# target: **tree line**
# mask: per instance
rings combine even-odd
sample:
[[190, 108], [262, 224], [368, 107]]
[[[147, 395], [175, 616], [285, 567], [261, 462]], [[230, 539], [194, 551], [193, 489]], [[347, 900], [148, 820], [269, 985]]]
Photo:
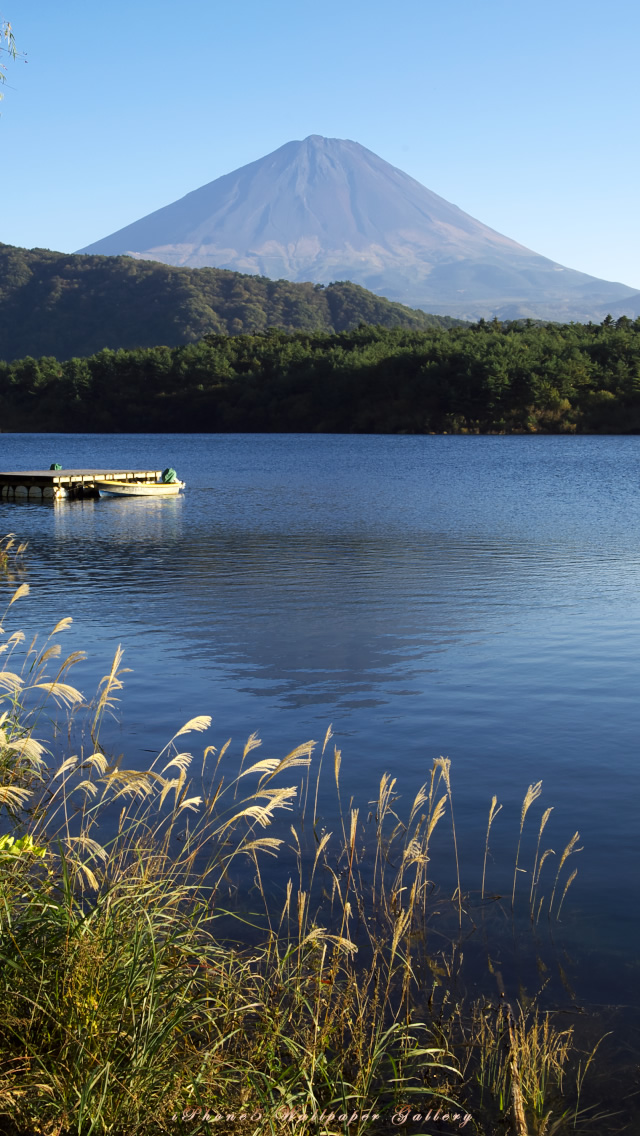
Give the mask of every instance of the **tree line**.
[[102, 350], [86, 358], [75, 357], [63, 362], [49, 356], [0, 363], [0, 429], [7, 431], [157, 432], [534, 433], [640, 433], [640, 320], [606, 318], [602, 324], [535, 325], [531, 322], [481, 322], [471, 325], [421, 330], [363, 325], [340, 334], [268, 331], [249, 335], [207, 335], [196, 343], [170, 348]]

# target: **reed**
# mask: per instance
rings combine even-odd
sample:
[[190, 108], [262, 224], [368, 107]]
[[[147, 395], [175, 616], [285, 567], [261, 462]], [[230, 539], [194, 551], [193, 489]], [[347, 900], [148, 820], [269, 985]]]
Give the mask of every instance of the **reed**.
[[[483, 1093], [504, 1095], [509, 1075], [476, 1010], [457, 1009], [446, 1025], [424, 997], [426, 967], [444, 990], [455, 985], [461, 951], [435, 961], [431, 943], [439, 912], [449, 908], [460, 929], [465, 910], [453, 808], [451, 762], [438, 758], [403, 820], [395, 778], [383, 776], [368, 824], [361, 810], [340, 800], [341, 753], [333, 749], [338, 834], [319, 828], [319, 777], [332, 731], [326, 733], [312, 795], [309, 790], [315, 743], [309, 740], [282, 757], [259, 757], [260, 739], [252, 733], [234, 770], [231, 743], [205, 747], [199, 763], [184, 746], [211, 726], [207, 715], [189, 720], [145, 771], [112, 760], [101, 743], [105, 716], [115, 710], [125, 671], [120, 649], [88, 710], [84, 732], [77, 716], [85, 700], [68, 679], [82, 654], [62, 655], [59, 642], [71, 621], [61, 619], [42, 646], [4, 625], [29, 588], [22, 582], [10, 596], [0, 632], [0, 1055], [0, 1132], [113, 1136], [216, 1127], [226, 1132], [324, 1131], [361, 1132], [409, 1101], [469, 1118], [472, 1102], [476, 1132], [484, 1131], [474, 1060], [481, 1062]], [[545, 1090], [567, 1065], [560, 1039], [542, 1019], [528, 1017], [513, 1024], [524, 1111], [535, 1097], [527, 1070], [542, 1067]], [[432, 845], [449, 810], [457, 886], [449, 899], [436, 891]], [[296, 862], [279, 903], [274, 898], [269, 866], [276, 855]], [[577, 836], [565, 847], [548, 907], [551, 915], [564, 864], [575, 848]], [[484, 896], [489, 831], [500, 807], [492, 798], [481, 883]], [[520, 837], [527, 809], [539, 795], [532, 786], [521, 815]], [[64, 736], [75, 740], [74, 753], [59, 752]], [[71, 715], [73, 731], [60, 731], [61, 715]], [[545, 859], [535, 854], [538, 880]], [[13, 571], [9, 547], [4, 571]], [[494, 1038], [505, 1028], [496, 1020]]]
[[[576, 832], [565, 848], [560, 860], [555, 879], [549, 906], [549, 914], [551, 915], [557, 887], [562, 869], [567, 859], [573, 854], [583, 850], [575, 847], [579, 839], [579, 833]], [[571, 875], [566, 884], [562, 898], [558, 909], [557, 918], [559, 915], [559, 911], [569, 886], [577, 874], [577, 869]]]
[[541, 793], [542, 789], [542, 781], [529, 786], [525, 795], [521, 811], [520, 825], [518, 841], [516, 852], [514, 870], [513, 885], [511, 901], [512, 911], [515, 903], [515, 895], [517, 879], [517, 874], [519, 870], [519, 857], [523, 830], [527, 812], [536, 799], [537, 800]]
[[569, 1112], [562, 1104], [573, 1046], [573, 1028], [557, 1029], [550, 1015], [524, 1009], [519, 1004], [514, 1012], [509, 1004], [502, 1002], [496, 1006], [489, 1004], [477, 1004], [473, 1007], [469, 1023], [462, 1026], [469, 1030], [469, 1071], [475, 1077], [483, 1095], [487, 1093], [498, 1114], [510, 1116], [516, 1136], [528, 1136], [529, 1132], [548, 1136], [567, 1127]]
[[537, 874], [539, 860], [540, 846], [542, 835], [553, 809], [551, 807], [546, 809], [542, 816], [539, 828], [537, 840], [536, 849], [532, 873], [530, 893], [530, 904], [532, 915], [535, 907], [535, 897], [537, 885]]
[[484, 899], [485, 893], [486, 868], [489, 849], [489, 839], [491, 827], [495, 818], [502, 808], [502, 805], [498, 805], [497, 798], [495, 794], [492, 798], [489, 813], [486, 836], [483, 864], [481, 891], [481, 899]]

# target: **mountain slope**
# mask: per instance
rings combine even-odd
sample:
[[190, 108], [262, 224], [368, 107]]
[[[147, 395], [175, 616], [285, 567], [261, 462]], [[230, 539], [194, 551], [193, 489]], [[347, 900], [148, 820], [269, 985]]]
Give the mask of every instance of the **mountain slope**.
[[173, 346], [197, 341], [208, 333], [237, 334], [277, 327], [289, 331], [344, 331], [363, 323], [420, 329], [457, 322], [392, 303], [346, 281], [326, 287], [277, 281], [215, 269], [172, 268], [163, 264], [122, 257], [67, 255], [40, 249], [28, 250], [0, 244], [0, 359], [52, 355], [60, 359], [88, 355], [105, 348]]
[[474, 319], [495, 314], [508, 318], [527, 316], [560, 320], [602, 318], [612, 303], [623, 303], [635, 290], [568, 269], [492, 230], [357, 143], [313, 135], [302, 141], [291, 141], [269, 155], [220, 178], [86, 248], [80, 252], [150, 258], [172, 265], [213, 266], [295, 281], [311, 280], [322, 283], [348, 278], [377, 293], [413, 306]]

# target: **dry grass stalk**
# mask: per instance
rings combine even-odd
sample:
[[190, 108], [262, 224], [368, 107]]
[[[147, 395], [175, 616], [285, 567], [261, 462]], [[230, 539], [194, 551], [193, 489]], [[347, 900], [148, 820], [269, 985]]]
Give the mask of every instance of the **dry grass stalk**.
[[530, 807], [533, 803], [540, 795], [542, 788], [542, 781], [529, 786], [525, 795], [521, 811], [520, 826], [518, 842], [515, 860], [513, 884], [511, 904], [514, 908], [515, 894], [517, 877], [521, 842], [524, 825], [527, 813]]
[[577, 875], [577, 870], [575, 868], [567, 880], [556, 914], [556, 918], [559, 922], [560, 918], [560, 914], [563, 903], [569, 888], [573, 881]]
[[518, 1048], [515, 1035], [513, 1017], [510, 1005], [505, 1006], [508, 1024], [509, 1050], [509, 1062], [511, 1081], [511, 1095], [514, 1125], [516, 1136], [528, 1136], [528, 1130], [526, 1121], [518, 1058]]
[[498, 813], [502, 809], [502, 805], [498, 805], [495, 794], [492, 798], [490, 807], [487, 828], [483, 864], [482, 882], [481, 889], [481, 898], [484, 899], [485, 891], [485, 885], [486, 867], [489, 848], [489, 842], [490, 830], [493, 822]]
[[542, 834], [550, 817], [553, 807], [549, 807], [545, 811], [542, 816], [539, 828], [534, 861], [532, 872], [532, 876], [530, 892], [530, 902], [532, 913], [535, 901], [534, 896], [535, 889], [537, 885], [536, 875], [538, 864], [539, 853]]
[[[569, 856], [583, 850], [575, 847], [579, 839], [579, 832], [576, 832], [565, 848], [560, 860], [557, 871], [549, 907], [549, 915], [551, 915], [556, 891], [561, 870]], [[569, 884], [566, 885], [568, 889]]]
[[440, 757], [434, 761], [434, 767], [437, 767], [441, 773], [446, 786], [449, 802], [456, 867], [457, 885], [457, 896], [460, 927], [462, 924], [462, 894], [457, 840], [456, 833], [451, 789], [450, 772], [451, 762], [449, 758]]

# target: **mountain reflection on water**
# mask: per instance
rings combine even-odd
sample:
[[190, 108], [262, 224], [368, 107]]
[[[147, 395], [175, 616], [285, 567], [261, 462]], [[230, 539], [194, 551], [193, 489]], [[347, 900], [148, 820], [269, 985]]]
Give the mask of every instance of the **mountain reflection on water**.
[[[534, 838], [542, 809], [554, 805], [547, 836], [557, 853], [577, 829], [584, 849], [563, 911], [562, 942], [584, 961], [598, 991], [594, 1000], [629, 1001], [638, 928], [639, 683], [640, 439], [615, 437], [539, 437], [119, 436], [3, 435], [3, 463], [9, 469], [59, 461], [66, 466], [175, 466], [188, 487], [180, 499], [89, 500], [52, 506], [0, 503], [0, 528], [28, 540], [27, 573], [32, 595], [13, 611], [25, 630], [47, 630], [64, 614], [74, 617], [64, 645], [90, 653], [74, 681], [89, 693], [108, 668], [116, 646], [122, 642], [128, 667], [119, 722], [107, 726], [103, 741], [141, 768], [186, 719], [211, 713], [213, 726], [201, 743], [219, 745], [232, 735], [232, 762], [253, 730], [262, 737], [264, 756], [281, 756], [310, 737], [322, 742], [330, 722], [342, 754], [342, 793], [367, 809], [383, 772], [392, 772], [407, 809], [437, 755], [450, 756], [463, 871], [477, 889], [490, 799], [494, 792], [504, 807], [491, 833], [493, 888], [512, 872], [522, 800], [528, 784], [543, 779], [543, 794], [528, 818]], [[330, 828], [335, 800], [328, 782], [319, 801]]]

